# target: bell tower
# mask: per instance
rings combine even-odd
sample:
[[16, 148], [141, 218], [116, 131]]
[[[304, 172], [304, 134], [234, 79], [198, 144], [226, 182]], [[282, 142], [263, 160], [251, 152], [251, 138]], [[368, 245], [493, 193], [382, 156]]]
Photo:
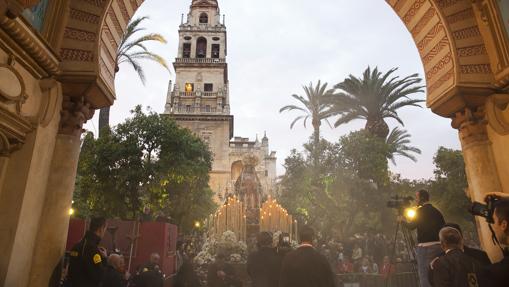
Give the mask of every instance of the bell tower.
[[227, 55], [227, 38], [226, 27], [221, 16], [217, 0], [193, 0], [186, 21], [182, 15], [182, 22], [179, 28], [179, 42], [178, 55], [173, 64], [176, 73], [175, 86], [169, 87], [165, 113], [170, 115], [181, 126], [189, 129], [208, 143], [213, 156], [213, 165], [209, 185], [217, 195], [223, 194], [225, 189], [231, 189], [229, 158], [229, 143], [233, 135], [233, 117], [230, 113], [229, 99]]

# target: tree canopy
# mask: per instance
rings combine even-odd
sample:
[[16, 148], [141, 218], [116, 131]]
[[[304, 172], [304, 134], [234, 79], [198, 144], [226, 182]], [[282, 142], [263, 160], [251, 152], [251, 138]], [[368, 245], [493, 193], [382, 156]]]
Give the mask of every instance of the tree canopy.
[[84, 137], [80, 158], [74, 203], [78, 216], [87, 216], [91, 214], [102, 215], [111, 218], [134, 219], [139, 217], [144, 208], [150, 208], [153, 214], [168, 217], [185, 230], [192, 228], [194, 221], [202, 219], [212, 212], [215, 207], [212, 198], [213, 194], [208, 185], [212, 157], [207, 145], [188, 130], [181, 128], [169, 117], [150, 112], [146, 115], [138, 105], [132, 112], [132, 117], [106, 133], [96, 140], [91, 133]]

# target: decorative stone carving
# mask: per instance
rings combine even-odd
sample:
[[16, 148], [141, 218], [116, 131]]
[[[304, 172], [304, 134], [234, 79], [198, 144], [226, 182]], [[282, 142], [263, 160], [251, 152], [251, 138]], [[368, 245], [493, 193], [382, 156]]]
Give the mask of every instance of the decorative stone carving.
[[[11, 20], [5, 17], [0, 17], [0, 26], [18, 45], [12, 47], [10, 53], [17, 55], [17, 61], [21, 64], [36, 77], [46, 77], [54, 75], [59, 72], [58, 60], [55, 54], [40, 37], [40, 36], [33, 32], [31, 27], [20, 21]], [[0, 16], [2, 7], [0, 3]]]
[[25, 93], [25, 86], [22, 77], [14, 67], [15, 62], [13, 57], [10, 57], [8, 64], [0, 64], [0, 79], [5, 83], [10, 83], [7, 85], [0, 85], [0, 101], [9, 104], [15, 104], [17, 112], [19, 113], [22, 105], [26, 100], [27, 96]]
[[488, 121], [486, 120], [485, 113], [483, 108], [480, 107], [475, 110], [468, 108], [461, 112], [457, 112], [452, 122], [452, 127], [458, 129], [460, 137], [464, 150], [468, 149], [470, 146], [478, 144], [486, 144], [489, 140], [486, 127]]
[[490, 125], [495, 131], [501, 135], [509, 135], [509, 94], [496, 94], [491, 96], [488, 100], [486, 104], [486, 114], [488, 121]]
[[84, 97], [72, 97], [64, 95], [63, 99], [61, 117], [60, 125], [60, 129], [59, 133], [63, 134], [79, 136], [83, 131], [83, 126], [87, 121], [93, 117], [95, 110], [91, 107], [90, 103], [87, 102]]

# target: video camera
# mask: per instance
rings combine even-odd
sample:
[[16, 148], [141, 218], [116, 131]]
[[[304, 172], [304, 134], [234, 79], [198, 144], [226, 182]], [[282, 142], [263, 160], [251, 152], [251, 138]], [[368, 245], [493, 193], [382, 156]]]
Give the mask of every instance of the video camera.
[[486, 199], [486, 204], [485, 204], [478, 202], [474, 202], [469, 210], [470, 213], [475, 216], [479, 216], [485, 218], [488, 223], [493, 224], [494, 222], [493, 214], [494, 214], [497, 203], [500, 201], [500, 198], [496, 196], [488, 196]]
[[412, 196], [403, 196], [395, 195], [397, 196], [392, 196], [388, 202], [387, 200], [387, 207], [391, 208], [396, 209], [401, 212], [405, 209], [412, 206], [412, 201], [413, 203], [414, 199]]

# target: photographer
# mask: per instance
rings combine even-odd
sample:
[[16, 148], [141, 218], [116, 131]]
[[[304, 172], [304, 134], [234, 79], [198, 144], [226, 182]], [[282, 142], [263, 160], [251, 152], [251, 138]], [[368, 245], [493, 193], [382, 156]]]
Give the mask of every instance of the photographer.
[[509, 194], [493, 193], [486, 196], [486, 202], [495, 201], [493, 205], [494, 209], [491, 227], [492, 227], [495, 236], [504, 252], [504, 258], [499, 262], [488, 266], [485, 270], [484, 276], [485, 280], [489, 282], [488, 286], [498, 287], [507, 286], [509, 279], [509, 254], [508, 250], [509, 244]]
[[419, 207], [416, 211], [415, 218], [409, 222], [404, 221], [402, 222], [405, 227], [411, 230], [417, 229], [417, 239], [416, 256], [420, 286], [423, 287], [429, 287], [431, 286], [428, 279], [428, 267], [432, 260], [438, 256], [442, 251], [439, 238], [439, 233], [441, 229], [445, 224], [444, 218], [440, 211], [429, 203], [430, 197], [429, 192], [425, 190], [420, 190], [416, 192], [416, 202]]

